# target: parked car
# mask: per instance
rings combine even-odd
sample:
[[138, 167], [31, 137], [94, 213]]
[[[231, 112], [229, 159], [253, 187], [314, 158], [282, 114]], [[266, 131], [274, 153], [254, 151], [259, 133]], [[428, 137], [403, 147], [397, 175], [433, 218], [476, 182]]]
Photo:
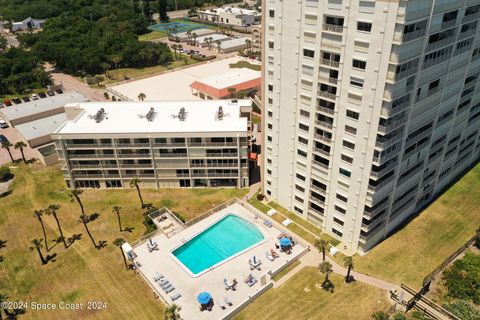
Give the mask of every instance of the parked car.
[[23, 102], [19, 99], [21, 98], [15, 97], [17, 98], [13, 98], [12, 101], [16, 104], [20, 104]]
[[4, 142], [9, 142], [9, 141], [4, 135], [0, 135], [0, 144]]
[[33, 94], [32, 97], [33, 100], [38, 100], [39, 98], [40, 97], [36, 94]]
[[8, 128], [9, 126], [6, 121], [2, 118], [0, 118], [0, 128]]
[[4, 105], [7, 106], [12, 106], [12, 101], [8, 99], [5, 99], [3, 102]]
[[23, 96], [25, 97], [22, 97], [22, 100], [25, 102], [29, 102], [30, 100], [31, 99], [27, 96]]
[[48, 96], [53, 96], [56, 94], [52, 91], [49, 91], [47, 92]]
[[45, 98], [48, 96], [43, 92], [39, 92], [38, 95], [40, 98]]

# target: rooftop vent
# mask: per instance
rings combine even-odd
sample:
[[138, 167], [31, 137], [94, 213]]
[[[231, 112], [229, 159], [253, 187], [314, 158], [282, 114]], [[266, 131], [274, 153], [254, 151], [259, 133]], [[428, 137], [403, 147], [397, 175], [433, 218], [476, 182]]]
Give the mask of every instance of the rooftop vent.
[[101, 122], [105, 119], [106, 119], [107, 113], [106, 113], [104, 108], [100, 108], [95, 115], [89, 115], [90, 120], [91, 119], [94, 119], [96, 123], [100, 123]]
[[188, 113], [188, 111], [187, 113], [184, 107], [182, 107], [179, 112], [178, 115], [173, 114], [172, 117], [173, 118], [179, 118], [180, 121], [185, 121], [187, 117]]
[[230, 115], [226, 113], [223, 110], [222, 106], [219, 106], [218, 111], [216, 113], [216, 120], [221, 121], [225, 118], [223, 117], [227, 117]]
[[157, 113], [153, 107], [152, 106], [146, 115], [143, 115], [139, 114], [138, 117], [142, 119], [142, 118], [146, 118], [148, 122], [153, 122], [156, 117]]

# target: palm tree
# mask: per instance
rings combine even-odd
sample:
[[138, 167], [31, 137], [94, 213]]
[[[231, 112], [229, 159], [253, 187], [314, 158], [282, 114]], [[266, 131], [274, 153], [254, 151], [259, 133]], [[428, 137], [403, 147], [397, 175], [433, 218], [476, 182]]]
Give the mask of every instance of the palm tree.
[[144, 101], [146, 97], [145, 93], [141, 93], [138, 95], [138, 99], [142, 101]]
[[344, 265], [347, 269], [347, 273], [345, 278], [345, 282], [348, 283], [350, 280], [350, 275], [351, 271], [354, 267], [353, 263], [353, 259], [351, 256], [347, 256], [345, 257], [344, 258]]
[[70, 201], [72, 202], [77, 201], [81, 209], [82, 216], [84, 213], [84, 208], [80, 198], [80, 196], [83, 192], [83, 190], [79, 189], [71, 189], [69, 192]]
[[169, 307], [165, 309], [165, 315], [164, 319], [167, 320], [181, 320], [181, 318], [179, 312], [181, 309], [181, 307], [175, 304], [174, 304]]
[[15, 161], [11, 153], [10, 147], [14, 146], [8, 141], [2, 141], [2, 143], [1, 147], [4, 149], [6, 149], [9, 155], [12, 162], [13, 164]]
[[45, 243], [47, 251], [48, 253], [49, 249], [47, 239], [46, 231], [45, 228], [44, 224], [43, 219], [44, 210], [40, 209], [42, 210], [34, 210], [34, 217], [38, 219], [38, 220], [41, 225], [41, 226], [43, 232]]
[[145, 208], [145, 205], [140, 191], [139, 184], [141, 182], [139, 178], [135, 178], [130, 181], [130, 187], [135, 187], [137, 190], [137, 192], [141, 202], [141, 207], [144, 208]]
[[98, 248], [98, 246], [95, 241], [87, 226], [90, 221], [91, 221], [91, 217], [82, 213], [79, 218], [80, 218], [80, 222], [83, 223], [84, 226], [91, 240], [94, 245], [95, 248]]
[[329, 243], [326, 240], [317, 238], [315, 241], [314, 246], [321, 252], [323, 257], [323, 261], [325, 261], [326, 250], [328, 246]]
[[[7, 294], [0, 293], [0, 305], [3, 305], [4, 302], [9, 301], [9, 296], [5, 295]], [[11, 314], [8, 308], [2, 308], [8, 320], [9, 319], [11, 318]], [[2, 319], [2, 314], [0, 309], [0, 320]]]
[[45, 214], [53, 216], [57, 224], [58, 229], [60, 234], [60, 237], [66, 249], [68, 248], [65, 238], [63, 234], [62, 228], [57, 215], [57, 211], [60, 209], [60, 205], [56, 204], [50, 204], [45, 210]]
[[113, 63], [114, 63], [116, 71], [116, 79], [117, 83], [119, 81], [118, 72], [118, 67], [120, 63], [123, 59], [121, 55], [112, 55], [110, 58]]
[[172, 48], [174, 52], [174, 57], [176, 61], [177, 59], [177, 51], [178, 47], [177, 44], [172, 44], [171, 47]]
[[228, 88], [227, 90], [230, 94], [230, 98], [234, 98], [235, 94], [235, 93], [237, 90], [236, 88], [232, 87]]
[[247, 48], [247, 50], [251, 51], [251, 47], [252, 41], [248, 39], [245, 40], [245, 41]]
[[35, 246], [31, 247], [30, 246], [30, 250], [32, 250], [32, 251], [36, 249], [38, 253], [42, 264], [46, 264], [47, 262], [47, 261], [43, 255], [41, 250], [42, 246], [42, 243], [43, 239], [34, 239], [30, 242]]
[[194, 46], [196, 46], [196, 40], [198, 36], [196, 33], [192, 33], [193, 43]]
[[221, 53], [221, 41], [217, 40], [216, 42], [218, 53]]
[[15, 143], [14, 147], [15, 149], [19, 149], [21, 153], [22, 158], [25, 164], [26, 162], [27, 164], [27, 161], [24, 154], [24, 147], [28, 147], [27, 146], [23, 141], [19, 141]]
[[124, 253], [122, 249], [122, 244], [126, 242], [123, 238], [116, 238], [113, 243], [118, 247], [119, 247], [123, 258], [126, 269], [128, 269], [128, 264]]
[[192, 30], [190, 29], [186, 32], [187, 38], [187, 43], [190, 43], [191, 38], [192, 34]]
[[480, 226], [476, 231], [475, 247], [476, 246], [479, 250], [480, 248]]
[[120, 232], [123, 231], [121, 221], [120, 214], [120, 210], [123, 209], [119, 206], [113, 206], [112, 211], [113, 212], [117, 214], [118, 221]]
[[331, 262], [325, 261], [319, 265], [320, 272], [323, 274], [325, 274], [325, 279], [321, 286], [325, 287], [330, 281], [329, 278], [329, 274], [333, 271]]
[[104, 71], [105, 78], [108, 79], [110, 78], [109, 73], [110, 64], [104, 62], [100, 64], [101, 69]]

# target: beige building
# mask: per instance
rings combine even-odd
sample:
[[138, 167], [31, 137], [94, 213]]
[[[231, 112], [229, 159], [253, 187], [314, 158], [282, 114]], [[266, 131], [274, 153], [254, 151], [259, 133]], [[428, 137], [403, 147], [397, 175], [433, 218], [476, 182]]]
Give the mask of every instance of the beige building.
[[263, 1], [264, 20], [264, 108], [263, 117], [265, 140], [263, 187], [266, 195], [337, 238], [351, 251], [365, 252], [384, 239], [421, 210], [479, 159], [480, 96], [478, 80], [480, 71], [480, 0], [345, 1], [339, 0], [310, 0], [301, 2], [277, 1]]
[[251, 27], [252, 33], [252, 39], [251, 46], [251, 50], [255, 52], [263, 50], [262, 49], [262, 26], [260, 25], [254, 25]]
[[116, 188], [129, 187], [129, 182], [134, 178], [140, 178], [142, 186], [151, 188], [174, 187], [213, 187], [218, 186], [249, 187], [248, 155], [249, 151], [248, 132], [251, 104], [250, 100], [211, 100], [207, 101], [137, 102], [117, 102], [72, 104], [66, 106], [67, 121], [52, 134], [58, 154], [65, 164], [63, 170], [68, 187], [87, 188]]
[[204, 20], [221, 24], [230, 25], [240, 27], [247, 25], [251, 25], [260, 18], [260, 14], [256, 10], [252, 10], [240, 8], [232, 7], [226, 7], [222, 8], [217, 8], [213, 9], [201, 10], [197, 11], [198, 18]]

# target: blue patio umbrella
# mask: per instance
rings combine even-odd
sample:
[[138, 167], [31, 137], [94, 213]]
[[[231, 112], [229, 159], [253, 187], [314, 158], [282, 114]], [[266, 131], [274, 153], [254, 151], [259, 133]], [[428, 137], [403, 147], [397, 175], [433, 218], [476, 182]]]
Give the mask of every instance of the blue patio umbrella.
[[292, 242], [291, 244], [291, 240], [285, 237], [284, 237], [280, 239], [280, 245], [284, 247], [286, 247], [291, 246]]
[[212, 297], [208, 292], [201, 292], [197, 297], [198, 302], [203, 305], [206, 304], [207, 304], [211, 301]]

